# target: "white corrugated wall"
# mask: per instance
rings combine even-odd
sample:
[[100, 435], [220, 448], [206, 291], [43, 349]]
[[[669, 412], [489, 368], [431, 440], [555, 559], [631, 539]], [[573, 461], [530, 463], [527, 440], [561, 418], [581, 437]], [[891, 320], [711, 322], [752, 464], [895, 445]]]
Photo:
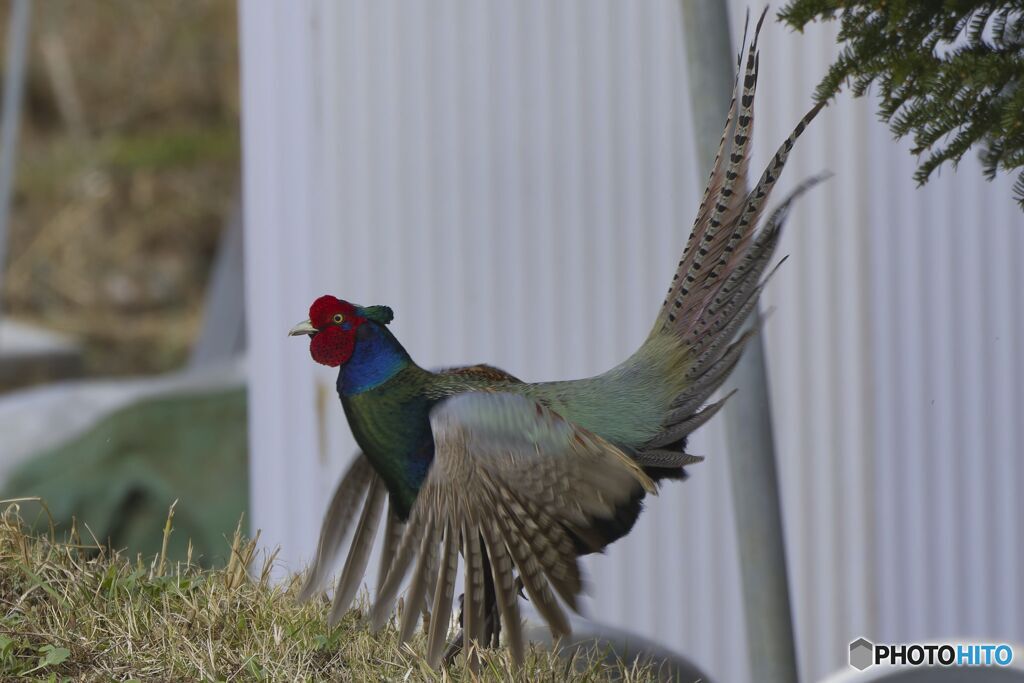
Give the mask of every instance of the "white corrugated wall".
[[[334, 395], [334, 372], [314, 366], [303, 342], [284, 337], [315, 297], [327, 291], [363, 304], [387, 303], [397, 311], [393, 329], [423, 366], [489, 361], [530, 380], [569, 378], [600, 372], [628, 355], [644, 338], [688, 232], [706, 170], [695, 163], [677, 2], [396, 2], [303, 0], [241, 3], [247, 278], [251, 352], [252, 519], [267, 546], [280, 545], [288, 568], [298, 570], [311, 554], [325, 500], [354, 447]], [[802, 675], [814, 679], [845, 664], [846, 644], [859, 635], [889, 640], [962, 635], [1024, 641], [1024, 545], [1020, 538], [1024, 396], [1023, 214], [1012, 204], [1009, 181], [985, 183], [973, 158], [917, 190], [911, 178], [915, 160], [874, 119], [872, 103], [843, 98], [821, 115], [795, 149], [782, 188], [826, 167], [837, 176], [799, 204], [782, 248], [791, 257], [767, 292], [766, 304], [775, 308], [766, 337]], [[593, 588], [590, 615], [642, 633], [694, 658], [721, 681], [757, 680], [746, 663], [725, 444], [719, 419], [694, 438], [691, 451], [710, 455], [685, 484], [667, 486], [629, 537], [587, 564]], [[770, 23], [764, 31], [756, 145], [760, 165], [799, 117], [835, 51], [831, 29], [815, 27], [801, 36]], [[735, 4], [732, 13], [737, 40], [744, 7]]]

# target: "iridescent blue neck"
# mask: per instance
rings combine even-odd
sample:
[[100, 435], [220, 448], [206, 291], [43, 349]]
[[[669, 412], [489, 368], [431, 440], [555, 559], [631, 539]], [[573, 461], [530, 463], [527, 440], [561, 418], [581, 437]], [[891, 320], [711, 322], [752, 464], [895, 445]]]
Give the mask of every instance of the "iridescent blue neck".
[[402, 369], [412, 363], [411, 358], [394, 336], [384, 326], [372, 321], [368, 321], [359, 327], [353, 353], [350, 359], [341, 366], [336, 387], [341, 395], [352, 395], [364, 392], [381, 385]]

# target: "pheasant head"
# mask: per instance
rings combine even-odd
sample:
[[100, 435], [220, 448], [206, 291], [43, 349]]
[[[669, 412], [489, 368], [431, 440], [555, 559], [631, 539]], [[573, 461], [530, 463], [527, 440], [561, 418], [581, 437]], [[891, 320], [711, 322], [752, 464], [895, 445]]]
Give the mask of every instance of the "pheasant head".
[[362, 307], [329, 295], [324, 295], [314, 301], [309, 310], [309, 318], [290, 330], [289, 336], [307, 335], [311, 338], [310, 351], [312, 358], [318, 363], [333, 367], [341, 366], [350, 359], [355, 347], [358, 328], [369, 321], [385, 325], [394, 318], [391, 309], [385, 306]]

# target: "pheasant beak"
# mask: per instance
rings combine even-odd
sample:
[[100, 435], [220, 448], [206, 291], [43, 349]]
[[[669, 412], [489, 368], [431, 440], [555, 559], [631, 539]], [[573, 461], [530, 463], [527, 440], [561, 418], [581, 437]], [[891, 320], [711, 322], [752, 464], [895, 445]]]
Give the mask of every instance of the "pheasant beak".
[[312, 325], [311, 321], [307, 319], [294, 327], [288, 332], [289, 336], [315, 335], [319, 330]]

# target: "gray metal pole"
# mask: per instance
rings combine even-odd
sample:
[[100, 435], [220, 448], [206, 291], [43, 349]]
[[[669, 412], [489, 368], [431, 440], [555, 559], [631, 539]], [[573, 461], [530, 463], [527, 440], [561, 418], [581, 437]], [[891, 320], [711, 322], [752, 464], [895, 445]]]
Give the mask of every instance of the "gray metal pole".
[[[737, 530], [749, 658], [753, 680], [763, 683], [794, 683], [798, 680], [792, 616], [790, 603], [779, 490], [762, 338], [759, 334], [750, 341], [730, 380], [739, 390], [724, 407], [728, 433], [730, 473]], [[727, 3], [721, 0], [683, 0], [684, 39], [696, 135], [695, 151], [702, 173], [711, 167], [725, 120], [733, 82], [734, 55], [730, 38]]]
[[30, 12], [30, 0], [14, 0], [10, 15], [7, 36], [7, 49], [2, 108], [0, 115], [0, 293], [2, 293], [3, 275], [6, 258], [7, 237], [20, 117], [24, 87], [25, 68], [28, 43]]

